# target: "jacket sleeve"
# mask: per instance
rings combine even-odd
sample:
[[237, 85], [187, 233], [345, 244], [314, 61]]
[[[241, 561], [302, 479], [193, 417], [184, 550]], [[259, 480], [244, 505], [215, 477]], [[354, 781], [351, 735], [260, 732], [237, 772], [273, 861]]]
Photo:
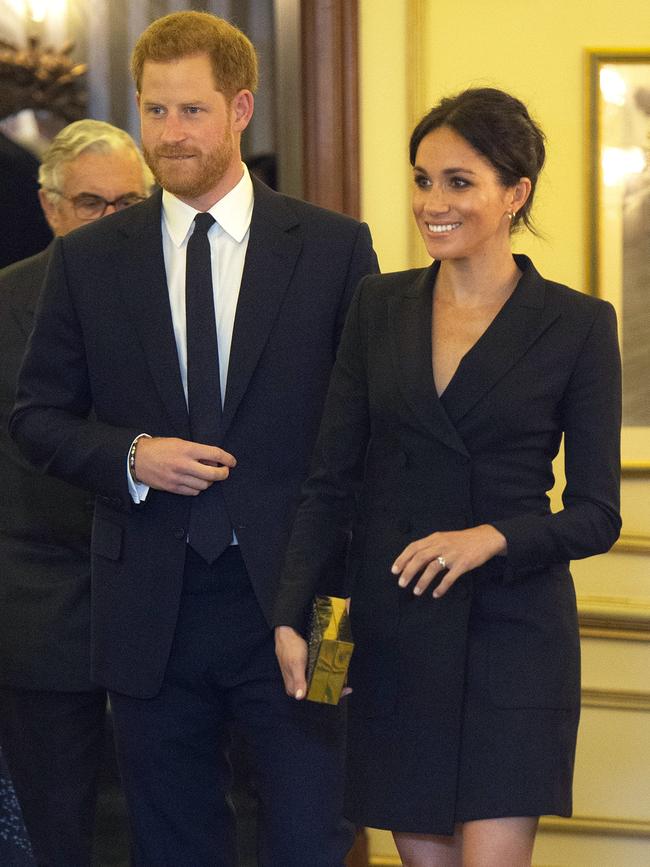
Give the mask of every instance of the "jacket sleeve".
[[339, 585], [346, 568], [346, 559], [356, 512], [356, 500], [363, 481], [364, 465], [369, 435], [369, 419], [362, 311], [364, 288], [367, 281], [362, 280], [350, 306], [332, 375], [312, 464], [311, 474], [303, 486], [301, 502], [293, 528], [274, 610], [273, 625], [290, 625], [299, 631], [304, 628], [306, 615], [315, 592], [327, 592], [332, 585]]
[[16, 401], [9, 425], [11, 435], [30, 462], [41, 471], [58, 477], [78, 486], [92, 490], [115, 507], [129, 510], [131, 502], [127, 488], [126, 459], [131, 443], [139, 431], [111, 426], [89, 417], [92, 407], [92, 398], [86, 359], [83, 330], [79, 321], [67, 280], [62, 241], [58, 240], [54, 245], [43, 290], [37, 310], [34, 329], [30, 338], [18, 381]]
[[521, 572], [542, 568], [549, 564], [583, 558], [609, 550], [618, 537], [621, 525], [620, 504], [621, 368], [615, 311], [611, 305], [603, 302], [599, 306], [578, 357], [559, 409], [563, 429], [566, 484], [562, 497], [564, 508], [557, 513], [543, 516], [523, 515], [491, 523], [506, 536], [508, 548], [504, 578], [511, 579]]

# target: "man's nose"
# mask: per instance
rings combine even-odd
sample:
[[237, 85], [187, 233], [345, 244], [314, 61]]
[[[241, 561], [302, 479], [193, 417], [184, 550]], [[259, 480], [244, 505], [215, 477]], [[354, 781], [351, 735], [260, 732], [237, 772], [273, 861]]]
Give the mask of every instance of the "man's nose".
[[185, 137], [181, 119], [170, 113], [165, 118], [161, 138], [168, 141], [178, 141]]

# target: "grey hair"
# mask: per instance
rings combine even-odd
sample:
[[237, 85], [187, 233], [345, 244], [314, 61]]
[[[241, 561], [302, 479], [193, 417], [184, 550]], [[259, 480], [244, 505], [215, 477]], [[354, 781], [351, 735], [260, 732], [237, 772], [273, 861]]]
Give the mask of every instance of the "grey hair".
[[63, 167], [85, 152], [112, 153], [120, 150], [131, 152], [136, 156], [141, 167], [144, 188], [148, 194], [153, 187], [154, 179], [135, 141], [127, 132], [106, 122], [90, 119], [83, 119], [69, 124], [56, 135], [42, 156], [38, 179], [40, 187], [49, 194], [55, 194], [60, 191], [63, 180]]

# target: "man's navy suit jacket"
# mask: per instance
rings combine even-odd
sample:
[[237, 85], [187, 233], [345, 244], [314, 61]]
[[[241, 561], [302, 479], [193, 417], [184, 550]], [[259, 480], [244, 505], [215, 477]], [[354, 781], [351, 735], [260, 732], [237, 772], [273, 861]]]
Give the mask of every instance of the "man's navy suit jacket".
[[[20, 380], [11, 432], [32, 462], [45, 471], [97, 493], [92, 538], [93, 678], [114, 691], [147, 698], [159, 691], [175, 631], [181, 593], [191, 498], [151, 489], [144, 505], [134, 505], [127, 489], [126, 458], [133, 438], [144, 431], [152, 436], [190, 438], [186, 403], [181, 381], [166, 281], [161, 234], [161, 193], [146, 202], [74, 232], [56, 242]], [[219, 446], [236, 456], [237, 466], [223, 484], [225, 501], [257, 599], [269, 620], [302, 481], [308, 468], [336, 350], [349, 302], [360, 278], [378, 267], [367, 225], [281, 195], [254, 181], [255, 198], [249, 240], [235, 320]]]

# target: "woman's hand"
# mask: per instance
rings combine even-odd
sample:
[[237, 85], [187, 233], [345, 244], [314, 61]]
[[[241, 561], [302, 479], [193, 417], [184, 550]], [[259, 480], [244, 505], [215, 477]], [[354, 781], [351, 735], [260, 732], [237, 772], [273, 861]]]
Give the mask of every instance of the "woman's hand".
[[461, 575], [482, 565], [494, 556], [507, 554], [507, 543], [505, 537], [493, 526], [486, 524], [460, 531], [437, 532], [409, 544], [396, 559], [391, 569], [392, 573], [399, 576], [399, 585], [406, 588], [419, 573], [419, 578], [413, 589], [414, 594], [421, 595], [439, 573], [447, 571], [439, 585], [433, 591], [433, 598], [441, 598]]
[[307, 644], [302, 636], [290, 626], [277, 626], [275, 630], [275, 650], [282, 674], [286, 691], [288, 695], [298, 700], [304, 699], [307, 691], [306, 674], [308, 654]]

